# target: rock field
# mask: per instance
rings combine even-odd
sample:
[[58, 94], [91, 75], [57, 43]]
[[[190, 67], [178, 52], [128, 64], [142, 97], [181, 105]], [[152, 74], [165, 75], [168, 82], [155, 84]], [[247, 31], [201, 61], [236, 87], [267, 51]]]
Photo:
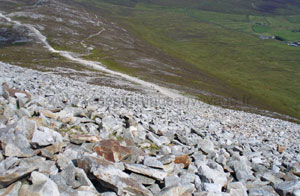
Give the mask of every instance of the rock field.
[[117, 196], [193, 196], [300, 196], [300, 125], [289, 122], [253, 114], [216, 107], [185, 97], [173, 99], [157, 95], [143, 94], [101, 86], [92, 85], [49, 73], [30, 70], [0, 62], [0, 196]]

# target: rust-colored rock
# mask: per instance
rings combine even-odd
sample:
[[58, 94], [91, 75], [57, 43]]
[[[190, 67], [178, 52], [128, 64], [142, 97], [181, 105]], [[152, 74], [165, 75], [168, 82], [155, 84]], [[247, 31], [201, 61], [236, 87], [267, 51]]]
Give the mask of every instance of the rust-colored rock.
[[277, 150], [279, 153], [283, 153], [283, 151], [287, 149], [285, 146], [279, 145], [278, 146]]
[[120, 145], [118, 141], [111, 139], [106, 139], [108, 140], [104, 140], [100, 141], [100, 145], [94, 148], [94, 151], [100, 156], [104, 157], [106, 160], [114, 162], [118, 162], [126, 159], [133, 153], [132, 149], [128, 147]]
[[177, 164], [184, 164], [185, 169], [186, 168], [190, 165], [191, 161], [191, 160], [188, 155], [184, 154], [186, 155], [178, 156], [176, 157], [174, 162]]

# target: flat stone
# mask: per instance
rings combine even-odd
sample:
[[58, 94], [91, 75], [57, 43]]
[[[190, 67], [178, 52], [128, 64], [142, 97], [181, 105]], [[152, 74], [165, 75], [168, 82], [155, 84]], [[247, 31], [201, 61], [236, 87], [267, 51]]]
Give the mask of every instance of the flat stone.
[[272, 183], [272, 185], [282, 183], [280, 182], [284, 182], [282, 180], [271, 173], [270, 172], [266, 172], [266, 174], [265, 172], [261, 178], [263, 181], [268, 181]]
[[173, 155], [164, 155], [166, 156], [162, 156], [162, 157], [158, 159], [163, 165], [169, 164], [175, 161], [175, 156]]
[[53, 161], [47, 160], [43, 157], [35, 156], [33, 157], [22, 159], [21, 160], [19, 167], [26, 167], [30, 168], [31, 167], [35, 168], [36, 167], [39, 172], [48, 175], [56, 175], [58, 172], [58, 168], [56, 167], [56, 163]]
[[39, 168], [38, 167], [38, 166], [33, 167], [17, 166], [18, 167], [11, 168], [7, 168], [7, 170], [1, 171], [0, 176], [0, 187], [2, 188], [7, 186], [29, 174], [33, 171]]
[[95, 135], [85, 135], [73, 134], [75, 135], [71, 135], [70, 138], [70, 142], [77, 144], [81, 144], [85, 142], [94, 143], [96, 143], [100, 141], [100, 137]]
[[167, 173], [162, 170], [150, 168], [146, 166], [138, 164], [125, 164], [125, 168], [133, 172], [134, 172], [145, 175], [151, 177], [152, 177], [158, 180], [164, 180], [164, 179], [167, 175]]
[[151, 185], [155, 183], [155, 180], [152, 178], [150, 178], [146, 176], [134, 173], [131, 173], [130, 176], [131, 178], [136, 180], [138, 182], [144, 185]]
[[176, 185], [178, 186], [173, 186], [162, 189], [161, 192], [157, 193], [156, 196], [184, 196], [182, 195], [186, 194], [186, 190], [180, 185]]
[[267, 187], [269, 188], [264, 187], [260, 187], [258, 188], [251, 188], [247, 191], [249, 192], [248, 196], [272, 196], [277, 195], [275, 196], [279, 195], [273, 190], [275, 189], [271, 190], [273, 188], [271, 187]]
[[20, 160], [19, 160], [15, 158], [10, 158], [12, 159], [7, 159], [3, 161], [2, 161], [0, 169], [0, 187], [5, 187], [22, 178], [38, 168], [38, 166], [31, 166], [20, 164]]
[[163, 165], [159, 160], [154, 157], [145, 157], [144, 162], [143, 162], [145, 166], [152, 167], [152, 168], [156, 168], [163, 169]]

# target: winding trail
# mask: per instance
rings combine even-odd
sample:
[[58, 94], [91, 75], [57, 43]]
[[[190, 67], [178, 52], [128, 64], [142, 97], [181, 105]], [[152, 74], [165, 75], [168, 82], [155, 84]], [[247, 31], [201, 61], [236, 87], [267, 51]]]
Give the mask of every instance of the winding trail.
[[86, 46], [85, 41], [94, 37], [98, 36], [106, 30], [103, 26], [102, 30], [101, 30], [98, 32], [89, 36], [81, 41], [80, 44], [85, 48], [87, 48], [87, 44]]
[[[142, 80], [138, 78], [130, 76], [126, 74], [111, 70], [105, 67], [102, 63], [94, 61], [87, 60], [80, 58], [74, 53], [67, 51], [57, 50], [52, 47], [47, 41], [47, 37], [45, 36], [31, 24], [23, 24], [4, 15], [4, 14], [0, 13], [0, 18], [7, 20], [7, 21], [16, 25], [23, 26], [29, 29], [34, 37], [35, 37], [43, 44], [45, 48], [49, 50], [50, 52], [58, 54], [63, 57], [81, 65], [90, 67], [99, 71], [100, 71], [113, 75], [121, 77], [127, 80], [141, 85], [150, 89], [153, 89], [168, 97], [173, 98], [182, 98], [185, 96], [180, 95], [178, 91], [173, 90], [148, 82]], [[103, 32], [103, 28], [101, 31], [96, 34], [98, 34]]]

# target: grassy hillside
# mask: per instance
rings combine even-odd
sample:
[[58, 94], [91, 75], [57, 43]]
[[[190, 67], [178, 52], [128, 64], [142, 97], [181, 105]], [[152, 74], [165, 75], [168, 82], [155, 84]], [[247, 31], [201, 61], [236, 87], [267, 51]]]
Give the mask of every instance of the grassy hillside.
[[147, 1], [89, 0], [76, 0], [87, 5], [93, 5], [93, 8], [123, 25], [138, 36], [172, 56], [189, 63], [202, 70], [220, 79], [225, 83], [236, 89], [236, 92], [246, 92], [250, 94], [254, 105], [300, 118], [300, 48], [292, 47], [282, 42], [274, 40], [262, 40], [258, 38], [259, 35], [276, 36], [288, 41], [300, 41], [300, 22], [299, 1], [246, 1], [242, 0], [238, 1], [227, 0], [219, 1], [198, 1], [194, 0], [186, 1], [165, 1], [161, 0]]

